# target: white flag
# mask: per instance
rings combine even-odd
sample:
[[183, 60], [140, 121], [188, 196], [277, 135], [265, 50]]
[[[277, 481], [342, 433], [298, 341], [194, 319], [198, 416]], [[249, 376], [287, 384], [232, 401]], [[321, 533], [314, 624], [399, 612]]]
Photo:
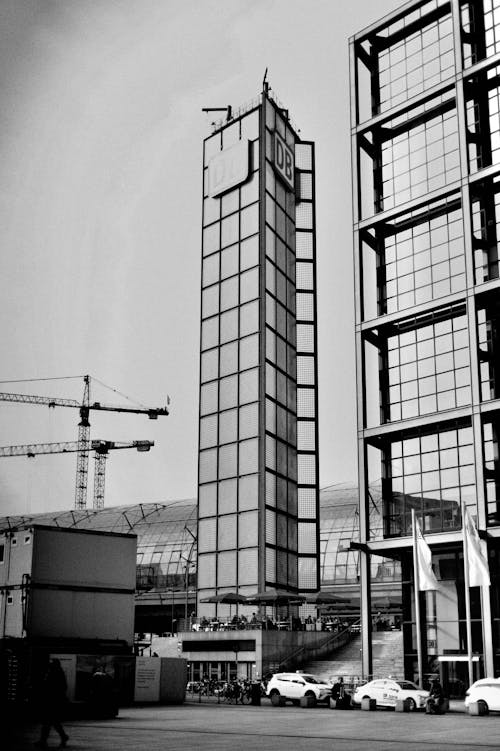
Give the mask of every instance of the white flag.
[[465, 506], [464, 515], [464, 532], [467, 552], [467, 556], [469, 571], [469, 586], [490, 586], [490, 581], [489, 568], [484, 548], [487, 546], [479, 537], [474, 521], [467, 508]]
[[414, 520], [415, 526], [415, 536], [416, 544], [414, 554], [416, 560], [418, 572], [419, 586], [420, 591], [436, 590], [440, 588], [432, 568], [432, 553], [422, 534], [418, 521], [415, 516]]

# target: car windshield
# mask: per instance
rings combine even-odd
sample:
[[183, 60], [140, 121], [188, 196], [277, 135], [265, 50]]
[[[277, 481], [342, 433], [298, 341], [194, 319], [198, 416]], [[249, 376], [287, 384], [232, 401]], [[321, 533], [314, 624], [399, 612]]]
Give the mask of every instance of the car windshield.
[[410, 690], [416, 690], [417, 686], [413, 683], [408, 681], [397, 681], [397, 685], [399, 685], [401, 689]]
[[319, 684], [324, 682], [320, 680], [318, 680], [320, 679], [312, 675], [306, 674], [304, 674], [300, 676], [307, 682], [313, 684]]

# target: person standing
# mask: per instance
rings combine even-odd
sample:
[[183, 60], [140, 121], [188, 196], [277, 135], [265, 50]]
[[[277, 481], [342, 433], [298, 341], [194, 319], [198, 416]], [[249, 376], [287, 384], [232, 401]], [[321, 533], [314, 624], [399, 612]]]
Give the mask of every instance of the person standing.
[[443, 713], [443, 706], [446, 698], [444, 692], [443, 687], [437, 679], [433, 679], [431, 682], [430, 693], [426, 705], [426, 710], [428, 714], [439, 714]]
[[54, 658], [50, 662], [42, 684], [42, 723], [40, 740], [35, 743], [35, 746], [39, 748], [47, 748], [47, 740], [50, 732], [52, 726], [60, 737], [60, 748], [66, 747], [69, 737], [65, 732], [61, 722], [66, 700], [67, 681], [59, 660]]

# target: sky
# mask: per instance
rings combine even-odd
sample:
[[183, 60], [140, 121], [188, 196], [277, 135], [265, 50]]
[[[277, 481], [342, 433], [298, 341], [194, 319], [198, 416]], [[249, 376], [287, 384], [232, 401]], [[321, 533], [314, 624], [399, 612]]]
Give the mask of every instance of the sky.
[[[210, 119], [201, 108], [243, 104], [260, 94], [265, 68], [271, 86], [307, 140], [316, 141], [320, 487], [356, 479], [356, 430], [349, 120], [348, 37], [402, 5], [397, 0], [67, 0], [0, 0], [0, 298], [0, 391], [82, 399], [84, 373], [93, 376], [91, 400], [118, 405], [136, 403], [157, 408], [171, 399], [169, 416], [151, 422], [146, 416], [91, 412], [91, 437], [117, 441], [154, 440], [151, 452], [111, 451], [107, 463], [105, 502], [106, 506], [196, 497], [197, 473], [202, 141], [210, 132]], [[0, 459], [0, 514], [25, 514], [72, 508], [74, 501], [76, 454]], [[0, 446], [77, 440], [79, 410], [0, 401]], [[92, 458], [88, 502], [92, 505]]]

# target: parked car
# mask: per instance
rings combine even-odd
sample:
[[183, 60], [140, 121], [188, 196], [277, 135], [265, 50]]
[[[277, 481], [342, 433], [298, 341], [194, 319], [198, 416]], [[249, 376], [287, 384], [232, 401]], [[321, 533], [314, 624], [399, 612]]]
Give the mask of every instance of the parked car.
[[295, 673], [278, 673], [273, 675], [268, 683], [266, 692], [268, 697], [272, 698], [273, 694], [282, 696], [296, 704], [299, 704], [301, 698], [305, 696], [312, 696], [315, 702], [329, 702], [332, 691], [332, 687], [330, 683], [326, 683], [319, 678], [311, 674], [297, 672]]
[[410, 711], [425, 708], [426, 701], [429, 696], [429, 692], [418, 688], [413, 682], [404, 680], [384, 679], [377, 679], [369, 682], [358, 687], [353, 695], [352, 699], [355, 704], [361, 704], [363, 698], [375, 699], [377, 706], [395, 707], [397, 700], [408, 700], [408, 704]]
[[476, 702], [479, 704], [483, 704], [486, 712], [491, 711], [500, 711], [500, 678], [484, 678], [477, 681], [466, 691], [465, 700], [465, 706], [467, 709], [472, 702]]

